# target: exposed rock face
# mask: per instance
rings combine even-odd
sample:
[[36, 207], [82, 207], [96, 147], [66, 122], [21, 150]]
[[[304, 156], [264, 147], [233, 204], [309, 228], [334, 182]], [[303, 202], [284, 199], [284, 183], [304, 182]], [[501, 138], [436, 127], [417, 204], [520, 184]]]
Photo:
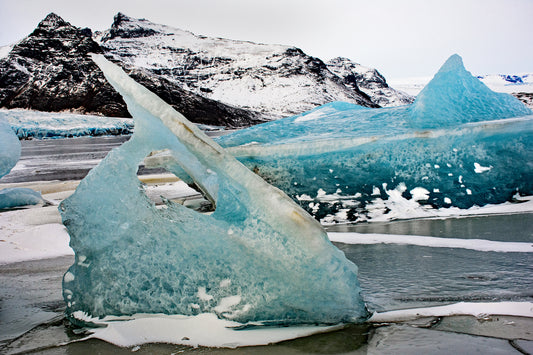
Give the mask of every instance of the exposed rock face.
[[[25, 108], [44, 111], [74, 111], [84, 113], [97, 113], [109, 116], [129, 117], [124, 101], [107, 82], [99, 68], [90, 60], [89, 53], [103, 53], [102, 48], [92, 38], [92, 30], [76, 28], [53, 13], [47, 16], [30, 35], [13, 47], [8, 56], [0, 60], [0, 107], [13, 108]], [[178, 85], [150, 72], [135, 68], [130, 72], [133, 77], [159, 95], [194, 122], [213, 125], [220, 125], [232, 127], [248, 126], [262, 121], [262, 116], [255, 112], [232, 107], [205, 98], [185, 90]]]
[[137, 81], [157, 94], [195, 123], [233, 127], [241, 127], [300, 113], [332, 101], [345, 101], [368, 107], [400, 105], [412, 102], [412, 97], [390, 88], [383, 77], [375, 70], [360, 66], [346, 59], [336, 59], [327, 64], [317, 58], [307, 55], [298, 48], [280, 45], [270, 45], [201, 36], [189, 32], [139, 19], [134, 19], [118, 13], [109, 31], [93, 35], [90, 29], [77, 28], [53, 13], [47, 16], [30, 35], [14, 46], [7, 56], [0, 57], [0, 107], [13, 108], [25, 108], [44, 111], [67, 111], [129, 117], [125, 103], [106, 81], [101, 72], [89, 57], [89, 53], [102, 53], [121, 66]]
[[410, 104], [414, 101], [415, 97], [389, 87], [385, 79], [376, 69], [365, 67], [346, 58], [338, 57], [327, 62], [327, 66], [329, 70], [340, 77], [344, 80], [345, 85], [358, 88], [372, 98], [373, 102], [383, 107], [398, 106]]
[[98, 39], [107, 56], [129, 68], [143, 68], [172, 82], [181, 83], [186, 89], [199, 95], [241, 108], [255, 110], [270, 116], [279, 117], [300, 113], [331, 101], [346, 101], [369, 107], [378, 107], [368, 95], [359, 90], [357, 85], [346, 86], [341, 78], [331, 72], [322, 60], [307, 55], [298, 48], [280, 45], [270, 45], [201, 36], [182, 30], [149, 22], [143, 19], [132, 19], [120, 13], [115, 16], [114, 22], [109, 30], [99, 35]]
[[102, 74], [89, 57], [88, 53], [102, 53], [101, 47], [92, 39], [91, 30], [76, 28], [53, 13], [45, 18], [30, 35], [13, 47], [8, 56], [0, 61], [0, 106], [10, 108], [28, 108], [44, 111], [55, 111], [70, 110], [74, 111], [100, 113], [111, 116], [120, 116], [125, 114], [125, 105], [122, 99], [105, 80]]
[[533, 109], [533, 93], [521, 92], [516, 92], [518, 93], [513, 93], [511, 94], [520, 100], [528, 107]]

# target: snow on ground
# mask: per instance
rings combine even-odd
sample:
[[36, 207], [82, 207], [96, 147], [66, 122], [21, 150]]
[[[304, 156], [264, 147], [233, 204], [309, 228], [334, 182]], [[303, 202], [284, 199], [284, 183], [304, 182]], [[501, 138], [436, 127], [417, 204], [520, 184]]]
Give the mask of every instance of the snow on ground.
[[[236, 322], [220, 319], [214, 314], [200, 314], [196, 316], [190, 316], [155, 314], [136, 314], [129, 317], [114, 317], [108, 316], [102, 319], [91, 318], [80, 311], [76, 316], [80, 319], [93, 322], [101, 327], [91, 329], [93, 333], [85, 339], [97, 338], [122, 347], [131, 347], [147, 343], [171, 343], [196, 347], [200, 346], [230, 348], [257, 345], [265, 345], [291, 339], [342, 329], [344, 325], [330, 326], [255, 327], [239, 329], [244, 325]], [[533, 302], [460, 302], [443, 306], [399, 310], [376, 313], [368, 320], [373, 323], [398, 322], [416, 319], [422, 317], [437, 317], [459, 315], [470, 315], [480, 318], [484, 318], [493, 315], [507, 315], [533, 318]]]
[[122, 347], [129, 347], [149, 343], [168, 343], [186, 345], [195, 347], [202, 346], [213, 347], [234, 348], [244, 346], [251, 346], [264, 345], [339, 329], [343, 326], [314, 326], [268, 327], [255, 327], [247, 329], [240, 329], [244, 324], [232, 321], [219, 319], [215, 314], [200, 314], [196, 316], [191, 316], [156, 314], [136, 314], [129, 317], [116, 317], [108, 316], [102, 319], [90, 318], [80, 311], [76, 316], [86, 321], [90, 321], [106, 327], [92, 329], [93, 333], [88, 338], [97, 338]]
[[[507, 93], [515, 93], [520, 92], [533, 93], [533, 74], [503, 75], [494, 74], [490, 75], [479, 75], [478, 78], [493, 91]], [[416, 77], [396, 78], [388, 79], [388, 84], [392, 87], [398, 90], [403, 91], [411, 95], [416, 96], [432, 78], [431, 76], [426, 76], [422, 77]]]
[[415, 319], [422, 317], [438, 317], [458, 315], [471, 315], [479, 318], [490, 315], [504, 315], [528, 317], [533, 317], [533, 302], [461, 302], [443, 306], [408, 309], [383, 312], [373, 314], [369, 321], [377, 323], [386, 322], [397, 322]]
[[378, 234], [364, 233], [341, 233], [329, 232], [328, 236], [332, 242], [339, 242], [347, 244], [405, 244], [429, 247], [448, 248], [457, 248], [481, 251], [504, 252], [525, 252], [529, 253], [533, 252], [533, 243], [521, 242], [505, 242], [477, 239], [445, 238], [423, 236], [409, 235]]

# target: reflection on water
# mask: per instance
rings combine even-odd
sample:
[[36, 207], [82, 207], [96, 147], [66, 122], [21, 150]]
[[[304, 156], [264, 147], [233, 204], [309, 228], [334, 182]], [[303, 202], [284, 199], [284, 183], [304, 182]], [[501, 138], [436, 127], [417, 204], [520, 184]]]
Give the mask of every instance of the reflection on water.
[[378, 311], [448, 304], [463, 301], [533, 301], [533, 253], [506, 253], [484, 252], [462, 249], [435, 248], [406, 245], [356, 245], [336, 244], [345, 254], [359, 266], [359, 278], [364, 294], [364, 298], [370, 308]]
[[[352, 245], [336, 243], [337, 247], [359, 266], [359, 279], [364, 292], [364, 296], [370, 308], [377, 311], [447, 304], [463, 301], [533, 301], [533, 253], [514, 253], [484, 252], [464, 249], [423, 247], [410, 245], [388, 245], [384, 244], [364, 245]], [[533, 242], [533, 213], [528, 213], [506, 215], [482, 216], [428, 220], [413, 220], [328, 227], [328, 231], [420, 235], [449, 238], [482, 239], [509, 242]]]

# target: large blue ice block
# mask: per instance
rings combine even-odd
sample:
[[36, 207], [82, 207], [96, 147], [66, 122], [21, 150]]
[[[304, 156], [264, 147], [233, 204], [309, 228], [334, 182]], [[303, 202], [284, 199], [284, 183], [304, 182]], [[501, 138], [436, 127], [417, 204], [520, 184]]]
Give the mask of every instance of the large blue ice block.
[[[67, 227], [76, 256], [75, 262], [64, 276], [63, 291], [68, 316], [75, 322], [83, 323], [80, 313], [96, 317], [142, 313], [155, 313], [193, 315], [201, 313], [216, 313], [219, 317], [243, 322], [256, 321], [279, 323], [332, 323], [361, 321], [367, 317], [357, 278], [357, 267], [330, 243], [322, 226], [282, 192], [263, 181], [155, 95], [129, 78], [123, 71], [100, 56], [94, 56], [109, 82], [122, 94], [135, 121], [135, 133], [130, 140], [111, 152], [80, 184], [75, 193], [60, 205], [63, 223]], [[156, 207], [146, 195], [136, 175], [138, 166], [148, 154], [168, 148], [172, 157], [217, 207], [212, 215], [202, 214], [170, 201], [162, 208]]]
[[[345, 222], [371, 219], [377, 204], [389, 199], [393, 190], [403, 198], [431, 208], [452, 207], [468, 208], [472, 206], [511, 201], [516, 194], [533, 195], [533, 113], [519, 101], [510, 95], [493, 92], [466, 71], [459, 56], [453, 55], [410, 106], [372, 109], [341, 102], [333, 102], [299, 115], [255, 126], [220, 137], [216, 140], [248, 167], [285, 192], [322, 222]], [[387, 207], [383, 207], [382, 214], [388, 214]]]

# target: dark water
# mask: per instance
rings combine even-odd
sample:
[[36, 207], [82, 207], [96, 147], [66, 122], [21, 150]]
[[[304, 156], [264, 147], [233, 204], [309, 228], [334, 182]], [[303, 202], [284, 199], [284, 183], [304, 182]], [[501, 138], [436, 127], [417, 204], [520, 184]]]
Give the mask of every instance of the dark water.
[[[500, 253], [448, 248], [437, 248], [403, 245], [352, 245], [335, 243], [359, 268], [359, 277], [366, 301], [371, 311], [378, 311], [450, 304], [462, 301], [476, 302], [519, 301], [533, 301], [533, 253]], [[0, 266], [0, 353], [39, 347], [44, 354], [104, 354], [132, 352], [97, 340], [58, 346], [62, 342], [70, 342], [80, 337], [72, 332], [65, 324], [63, 317], [64, 305], [61, 294], [61, 277], [73, 261], [72, 256], [54, 259], [25, 262]], [[417, 353], [417, 349], [426, 353], [446, 353], [440, 350], [451, 348], [494, 353], [512, 353], [516, 350], [508, 340], [498, 339], [505, 330], [509, 339], [524, 337], [516, 334], [519, 329], [531, 335], [531, 339], [521, 340], [521, 347], [533, 346], [533, 321], [523, 318], [521, 327], [510, 328], [509, 324], [518, 324], [516, 319], [503, 321], [496, 329], [496, 337], [460, 336], [450, 331], [450, 327], [464, 327], [460, 322], [455, 324], [453, 318], [446, 323], [446, 331], [439, 331], [438, 326], [443, 327], [441, 319], [425, 326], [397, 326], [377, 327], [372, 325], [352, 326], [344, 330], [283, 343], [273, 346], [232, 350], [199, 348], [195, 349], [174, 345], [156, 344], [141, 346], [140, 353], [168, 354], [182, 352], [196, 352], [245, 354], [251, 352], [265, 354], [282, 353], [293, 354], [382, 353], [373, 351], [387, 345], [383, 353], [396, 353], [393, 349], [402, 349], [401, 353]], [[526, 213], [517, 215], [456, 218], [447, 220], [450, 230], [457, 231], [468, 219], [473, 228], [467, 233], [471, 238], [482, 237], [474, 232], [484, 233], [483, 225], [497, 224], [503, 232], [506, 226], [518, 222], [528, 225], [532, 222], [533, 214]], [[530, 240], [530, 229], [517, 229], [511, 239]], [[383, 224], [369, 224], [364, 226], [368, 233], [382, 230]], [[427, 220], [411, 221], [413, 228], [426, 228]], [[404, 222], [390, 222], [387, 227], [394, 231], [396, 225], [400, 231]], [[434, 229], [426, 229], [431, 236], [442, 232], [436, 223]], [[444, 348], [428, 348], [428, 344], [445, 344]], [[477, 328], [482, 326], [481, 321], [473, 321]], [[357, 231], [361, 226], [345, 227]], [[376, 344], [376, 337], [382, 337], [381, 341]], [[502, 239], [506, 239], [507, 234], [501, 234]], [[457, 238], [462, 234], [453, 234]]]

